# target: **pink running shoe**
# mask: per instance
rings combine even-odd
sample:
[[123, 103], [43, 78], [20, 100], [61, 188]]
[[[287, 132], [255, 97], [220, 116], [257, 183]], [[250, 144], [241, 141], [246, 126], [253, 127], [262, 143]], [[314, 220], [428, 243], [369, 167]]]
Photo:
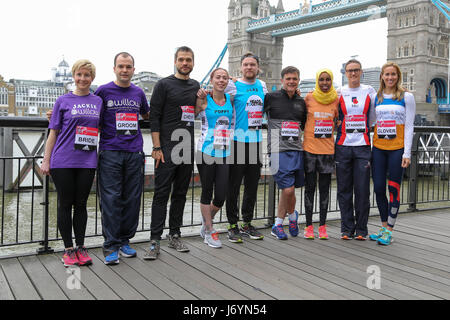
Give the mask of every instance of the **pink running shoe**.
[[79, 266], [80, 264], [80, 263], [77, 257], [76, 250], [74, 249], [70, 249], [65, 251], [63, 257], [62, 256], [62, 261], [65, 267], [75, 266]]
[[314, 229], [313, 225], [311, 225], [307, 227], [304, 230], [304, 238], [313, 240], [315, 236], [314, 235]]
[[319, 226], [319, 239], [324, 240], [328, 240], [329, 238], [329, 237], [327, 233], [326, 225], [322, 225], [324, 226]]
[[79, 261], [79, 265], [82, 266], [92, 265], [92, 260], [88, 254], [88, 253], [87, 249], [83, 246], [82, 247], [78, 247], [76, 251], [76, 255]]

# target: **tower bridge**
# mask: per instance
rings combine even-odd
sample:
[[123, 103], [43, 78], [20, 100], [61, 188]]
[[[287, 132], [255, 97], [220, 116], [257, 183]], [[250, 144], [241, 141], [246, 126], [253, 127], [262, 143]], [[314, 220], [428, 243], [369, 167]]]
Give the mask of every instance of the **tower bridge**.
[[401, 68], [403, 75], [403, 86], [414, 94], [417, 104], [417, 113], [425, 116], [430, 121], [443, 125], [450, 125], [450, 114], [443, 114], [450, 111], [450, 107], [445, 107], [448, 103], [449, 81], [449, 47], [450, 25], [446, 16], [429, 0], [334, 0], [313, 4], [312, 0], [303, 0], [295, 10], [285, 11], [282, 0], [278, 0], [276, 7], [272, 5], [269, 0], [230, 0], [228, 8], [228, 33], [229, 69], [230, 75], [237, 77], [240, 73], [240, 57], [249, 50], [260, 56], [261, 79], [265, 81], [269, 90], [279, 88], [279, 77], [283, 64], [283, 38], [372, 20], [386, 18], [388, 23], [387, 50], [387, 60], [397, 63]]

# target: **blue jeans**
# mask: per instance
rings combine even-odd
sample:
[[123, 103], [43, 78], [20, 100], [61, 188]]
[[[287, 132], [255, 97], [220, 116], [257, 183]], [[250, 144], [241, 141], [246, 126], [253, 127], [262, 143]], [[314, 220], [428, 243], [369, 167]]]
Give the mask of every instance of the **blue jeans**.
[[98, 170], [100, 205], [102, 216], [102, 225], [104, 240], [103, 248], [106, 255], [113, 251], [117, 251], [122, 246], [128, 244], [130, 239], [134, 237], [138, 225], [141, 197], [143, 186], [143, 180], [144, 156], [143, 152], [135, 152], [113, 151], [106, 150], [99, 153]]

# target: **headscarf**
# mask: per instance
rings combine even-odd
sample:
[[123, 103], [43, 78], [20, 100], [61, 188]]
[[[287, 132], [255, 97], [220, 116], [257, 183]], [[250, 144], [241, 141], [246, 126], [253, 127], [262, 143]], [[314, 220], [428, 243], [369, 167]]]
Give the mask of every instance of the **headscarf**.
[[313, 92], [313, 96], [315, 100], [322, 104], [327, 105], [335, 101], [338, 97], [338, 95], [333, 85], [333, 83], [332, 84], [330, 90], [326, 93], [323, 92], [320, 88], [318, 82], [320, 75], [325, 72], [330, 75], [331, 79], [332, 82], [333, 82], [333, 74], [331, 70], [325, 68], [320, 70], [316, 73], [316, 84], [315, 89]]

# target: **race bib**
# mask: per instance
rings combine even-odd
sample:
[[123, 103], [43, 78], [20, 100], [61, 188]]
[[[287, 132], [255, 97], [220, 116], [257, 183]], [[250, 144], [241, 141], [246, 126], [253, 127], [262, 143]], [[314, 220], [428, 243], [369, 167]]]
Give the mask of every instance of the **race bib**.
[[222, 130], [218, 129], [214, 129], [214, 136], [213, 145], [214, 149], [225, 149], [229, 148], [230, 144], [230, 136], [231, 130], [226, 129]]
[[366, 115], [346, 115], [345, 118], [345, 127], [346, 133], [364, 133], [366, 130]]
[[263, 114], [263, 100], [257, 95], [253, 95], [248, 98], [246, 108], [247, 113], [248, 117], [248, 129], [251, 130], [255, 130], [260, 129], [262, 128]]
[[98, 142], [98, 129], [96, 128], [77, 126], [76, 129], [75, 141], [74, 145], [76, 150], [91, 151], [96, 150]]
[[186, 122], [186, 125], [189, 126], [193, 125], [195, 118], [195, 107], [193, 106], [181, 106], [182, 113], [181, 120], [181, 121]]
[[135, 113], [116, 113], [116, 129], [117, 135], [136, 135], [138, 131], [138, 115]]
[[314, 137], [317, 138], [328, 138], [332, 137], [333, 127], [333, 121], [331, 120], [316, 120], [315, 122], [314, 133]]
[[397, 134], [397, 130], [396, 121], [394, 120], [383, 120], [381, 121], [377, 121], [377, 134], [379, 138], [384, 139], [392, 139], [396, 138]]
[[300, 127], [298, 122], [294, 122], [284, 121], [282, 123], [281, 130], [281, 134], [282, 140], [298, 140], [300, 131]]

